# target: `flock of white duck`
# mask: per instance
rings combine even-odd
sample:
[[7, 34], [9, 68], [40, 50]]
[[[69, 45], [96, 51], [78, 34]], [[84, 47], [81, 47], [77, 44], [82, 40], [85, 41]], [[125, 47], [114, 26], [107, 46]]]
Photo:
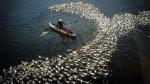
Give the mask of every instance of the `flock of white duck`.
[[32, 62], [23, 62], [20, 64], [14, 67], [10, 67], [9, 70], [3, 69], [3, 74], [0, 78], [0, 83], [5, 84], [9, 83], [11, 84], [15, 83], [24, 84], [32, 84], [43, 83], [47, 84], [52, 83], [59, 83], [57, 84], [66, 83], [70, 84], [83, 83], [94, 83], [94, 79], [95, 80], [103, 78], [107, 78], [110, 74], [109, 73], [108, 65], [111, 61], [112, 53], [114, 52], [118, 37], [122, 35], [127, 34], [129, 31], [134, 29], [136, 25], [143, 24], [141, 25], [146, 25], [150, 23], [150, 12], [148, 11], [144, 11], [142, 12], [138, 15], [133, 15], [129, 13], [123, 14], [118, 14], [114, 15], [114, 17], [110, 19], [105, 16], [104, 15], [99, 9], [94, 6], [87, 3], [79, 2], [75, 2], [77, 3], [69, 3], [61, 4], [49, 7], [49, 11], [63, 12], [80, 15], [85, 18], [90, 20], [94, 20], [96, 25], [97, 25], [97, 34], [95, 38], [91, 41], [86, 43], [86, 45], [76, 50], [69, 53], [67, 53], [63, 56], [59, 55], [54, 58], [49, 59], [49, 57], [45, 58], [41, 56], [40, 55], [38, 60], [32, 60]]

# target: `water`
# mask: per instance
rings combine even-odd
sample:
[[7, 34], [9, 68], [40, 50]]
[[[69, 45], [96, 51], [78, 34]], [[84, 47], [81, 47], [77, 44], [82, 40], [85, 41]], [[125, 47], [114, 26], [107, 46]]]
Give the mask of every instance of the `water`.
[[[3, 22], [6, 27], [7, 27], [4, 32], [5, 32], [4, 37], [2, 38], [6, 38], [1, 42], [4, 44], [3, 51], [4, 49], [3, 55], [3, 59], [2, 63], [5, 64], [15, 64], [19, 62], [21, 62], [21, 60], [26, 60], [28, 61], [34, 58], [37, 58], [38, 55], [46, 56], [50, 57], [67, 52], [69, 50], [73, 50], [79, 48], [80, 46], [86, 44], [84, 43], [93, 39], [95, 34], [94, 32], [95, 30], [95, 26], [93, 21], [89, 21], [84, 18], [79, 17], [78, 15], [74, 15], [63, 13], [51, 12], [48, 10], [48, 6], [53, 5], [61, 1], [52, 1], [48, 0], [43, 2], [39, 0], [39, 2], [30, 1], [24, 0], [26, 1], [18, 1], [17, 0], [15, 4], [12, 4], [12, 8], [7, 11], [8, 13], [6, 18], [4, 18]], [[69, 39], [66, 40], [62, 42], [61, 37], [55, 33], [53, 32], [49, 32], [49, 34], [44, 37], [40, 37], [40, 35], [45, 27], [47, 27], [49, 22], [57, 23], [57, 19], [61, 18], [65, 21], [66, 25], [65, 26], [71, 30], [77, 33], [77, 39], [73, 41]], [[64, 3], [69, 1], [63, 1], [63, 3]], [[78, 21], [79, 22], [75, 23], [74, 22], [78, 20]], [[33, 3], [38, 3], [36, 4]]]
[[[6, 21], [11, 18], [5, 19], [5, 24], [7, 24], [8, 30], [6, 35], [8, 35], [6, 39], [7, 39], [4, 46], [8, 48], [2, 50], [11, 52], [11, 59], [8, 61], [15, 61], [12, 63], [15, 63], [20, 60], [24, 60], [28, 61], [29, 59], [33, 59], [39, 55], [37, 54], [40, 54], [47, 57], [56, 56], [56, 54], [61, 54], [66, 53], [67, 48], [68, 49], [73, 49], [75, 50], [85, 45], [85, 42], [95, 39], [94, 35], [96, 34], [92, 32], [96, 31], [96, 25], [95, 25], [93, 20], [88, 20], [84, 18], [82, 18], [78, 15], [56, 12], [50, 12], [44, 9], [44, 6], [49, 6], [49, 4], [56, 4], [58, 3], [54, 1], [55, 2], [44, 3], [43, 1], [43, 6], [39, 6], [43, 8], [38, 8], [38, 6], [26, 6], [27, 4], [22, 8], [26, 7], [29, 8], [25, 13], [31, 13], [31, 17], [36, 16], [38, 17], [31, 19], [30, 15], [26, 17], [29, 19], [22, 21], [22, 14], [20, 15], [20, 19], [15, 17], [16, 13], [17, 12], [13, 12], [15, 15], [10, 19], [13, 21]], [[105, 66], [105, 60], [109, 60], [109, 56], [108, 58], [107, 55], [110, 56], [107, 52], [113, 50], [112, 45], [114, 46], [113, 43], [109, 46], [107, 43], [108, 39], [105, 44], [105, 39], [111, 38], [110, 37], [112, 36], [107, 36], [108, 33], [108, 35], [112, 35], [116, 32], [120, 32], [116, 40], [113, 40], [118, 42], [114, 42], [117, 46], [116, 45], [116, 50], [112, 56], [111, 61], [110, 66], [112, 70], [111, 75], [112, 73], [110, 84], [114, 83], [115, 84], [124, 84], [128, 83], [133, 84], [142, 84], [146, 75], [142, 75], [149, 73], [144, 71], [145, 67], [144, 64], [144, 57], [149, 55], [146, 50], [145, 47], [139, 46], [143, 44], [148, 45], [150, 45], [148, 43], [149, 29], [140, 31], [141, 26], [136, 27], [137, 31], [130, 31], [132, 28], [132, 23], [134, 23], [134, 19], [132, 22], [133, 17], [129, 14], [124, 15], [120, 15], [118, 14], [127, 13], [131, 13], [136, 15], [140, 14], [137, 12], [140, 11], [144, 10], [144, 4], [142, 1], [138, 1], [135, 3], [132, 1], [116, 1], [118, 0], [112, 1], [101, 1], [83, 0], [83, 2], [87, 2], [91, 4], [92, 4], [100, 9], [100, 11], [104, 13], [106, 17], [112, 18], [112, 26], [117, 29], [112, 30], [112, 33], [110, 30], [106, 23], [106, 25], [99, 24], [103, 29], [98, 31], [97, 37], [99, 42], [95, 41], [97, 46], [100, 50], [98, 51], [103, 51], [104, 48], [108, 49], [108, 51], [107, 50], [102, 54], [100, 62], [104, 62], [104, 64], [100, 64], [100, 66]], [[56, 19], [50, 17], [55, 17], [59, 18], [61, 16], [67, 22], [74, 21], [74, 19], [76, 19], [80, 20], [80, 22], [75, 24], [67, 25], [68, 27], [77, 32], [78, 32], [79, 38], [75, 41], [67, 40], [62, 43], [60, 43], [60, 38], [57, 34], [53, 33], [51, 33], [45, 37], [41, 38], [37, 37], [40, 33], [42, 31], [42, 27], [46, 25], [48, 21], [51, 21], [56, 22]], [[29, 12], [29, 11], [32, 7], [36, 9], [40, 9], [43, 11], [41, 12], [38, 10], [40, 12], [38, 16], [34, 10], [33, 12]], [[100, 21], [101, 22], [110, 23], [109, 18], [107, 22], [107, 19], [101, 18]], [[118, 17], [122, 18], [121, 20], [125, 21], [125, 22], [121, 22], [119, 23], [117, 28], [115, 24], [119, 22], [119, 21]], [[93, 17], [89, 17], [85, 15], [86, 18], [90, 19]], [[23, 24], [20, 30], [20, 25], [19, 23]], [[10, 56], [10, 52], [7, 56], [5, 59]], [[127, 25], [126, 22], [126, 21], [131, 22]], [[104, 72], [100, 75], [102, 75], [106, 74], [106, 72]], [[69, 63], [66, 59], [65, 64]], [[107, 79], [104, 78], [105, 82], [101, 83], [105, 83]], [[140, 36], [141, 32], [144, 36]], [[89, 81], [93, 82], [93, 78]], [[142, 66], [142, 70], [145, 72], [140, 71]], [[102, 47], [100, 47], [104, 45], [106, 44], [106, 46]], [[70, 1], [63, 1], [66, 2], [72, 2]], [[12, 55], [13, 52], [16, 56]], [[82, 57], [79, 58], [83, 61]], [[36, 3], [31, 1], [30, 3]], [[90, 54], [87, 51], [86, 54]], [[44, 64], [47, 61], [43, 61]], [[99, 23], [99, 19], [97, 17], [98, 21]], [[31, 20], [32, 22], [34, 24], [31, 24]], [[146, 32], [146, 34], [145, 34], [142, 32]], [[73, 58], [74, 59], [79, 59], [77, 58]], [[142, 39], [142, 37], [144, 38], [146, 39]], [[72, 59], [72, 55], [70, 58]], [[90, 62], [88, 63], [92, 63], [94, 62]], [[104, 81], [102, 80], [100, 79], [100, 81]], [[125, 32], [125, 35], [121, 35], [124, 34]], [[93, 44], [89, 44], [92, 45], [93, 47]], [[90, 48], [89, 51], [91, 51]], [[89, 58], [88, 55], [87, 58]], [[103, 67], [100, 68], [103, 69]], [[113, 15], [115, 14], [116, 16]], [[17, 31], [14, 30], [16, 29]], [[87, 33], [82, 33], [85, 32]], [[20, 44], [19, 46], [17, 45]], [[18, 53], [18, 58], [17, 56]], [[97, 71], [100, 72], [102, 71]], [[106, 36], [105, 35], [106, 32]]]

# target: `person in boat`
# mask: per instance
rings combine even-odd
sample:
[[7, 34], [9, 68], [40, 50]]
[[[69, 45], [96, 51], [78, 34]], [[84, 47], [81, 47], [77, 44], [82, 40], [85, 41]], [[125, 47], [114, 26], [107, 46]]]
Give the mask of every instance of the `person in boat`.
[[63, 29], [63, 28], [65, 24], [66, 23], [61, 20], [63, 19], [59, 19], [57, 24], [57, 28], [62, 29]]

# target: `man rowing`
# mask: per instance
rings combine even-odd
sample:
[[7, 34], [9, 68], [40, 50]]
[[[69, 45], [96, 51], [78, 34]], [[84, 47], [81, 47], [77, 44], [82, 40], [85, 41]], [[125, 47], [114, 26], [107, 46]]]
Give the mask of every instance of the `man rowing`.
[[62, 21], [62, 19], [59, 19], [57, 24], [56, 27], [60, 29], [63, 29], [63, 25], [65, 25], [65, 22]]

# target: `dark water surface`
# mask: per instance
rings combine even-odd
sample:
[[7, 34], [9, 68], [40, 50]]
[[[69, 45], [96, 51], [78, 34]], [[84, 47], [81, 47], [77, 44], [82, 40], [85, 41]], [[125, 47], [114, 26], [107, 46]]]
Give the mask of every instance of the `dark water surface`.
[[[96, 28], [93, 21], [88, 21], [87, 19], [79, 17], [78, 15], [74, 15], [63, 13], [50, 12], [47, 8], [51, 5], [69, 2], [72, 2], [72, 0], [15, 0], [7, 0], [5, 1], [0, 1], [0, 38], [0, 65], [2, 70], [3, 68], [11, 65], [15, 65], [19, 63], [23, 60], [25, 61], [29, 61], [32, 59], [36, 59], [38, 55], [50, 57], [65, 53], [69, 49], [73, 50], [79, 48], [89, 41], [94, 39]], [[112, 59], [112, 63], [110, 65], [112, 69], [112, 74], [111, 83], [116, 84], [143, 84], [144, 80], [147, 76], [148, 72], [144, 71], [145, 68], [147, 70], [148, 65], [147, 61], [150, 59], [145, 60], [145, 58], [149, 58], [149, 46], [150, 41], [148, 36], [150, 36], [150, 31], [149, 26], [145, 27], [141, 26], [137, 26], [138, 30], [129, 32], [129, 35], [120, 37], [118, 43], [118, 47], [117, 45], [118, 51], [114, 55]], [[148, 10], [148, 4], [146, 1], [138, 0], [96, 0], [83, 0], [83, 1], [94, 5], [100, 9], [107, 17], [111, 18], [114, 14], [123, 13], [127, 13], [138, 14], [139, 11]], [[68, 39], [62, 42], [60, 36], [52, 32], [44, 37], [39, 37], [40, 33], [42, 32], [44, 27], [48, 25], [48, 22], [55, 22], [56, 24], [58, 18], [61, 18], [67, 23], [66, 27], [76, 32], [78, 36], [76, 40], [72, 40]], [[70, 24], [78, 19], [79, 23]], [[143, 66], [147, 64], [147, 67]], [[76, 0], [74, 1], [80, 1]]]
[[[25, 0], [23, 1], [9, 1], [11, 7], [6, 10], [6, 12], [3, 8], [2, 19], [1, 21], [3, 26], [2, 31], [3, 29], [2, 38], [1, 42], [3, 47], [2, 48], [2, 64], [7, 65], [11, 64], [15, 64], [21, 61], [21, 60], [28, 61], [34, 58], [37, 58], [38, 55], [46, 56], [51, 57], [60, 54], [64, 53], [71, 49], [71, 50], [79, 48], [80, 46], [93, 39], [95, 34], [94, 32], [96, 27], [93, 21], [89, 21], [83, 18], [81, 18], [77, 15], [73, 15], [65, 13], [61, 13], [51, 12], [47, 8], [51, 5], [58, 4], [62, 2], [64, 3], [69, 1], [53, 1], [49, 0], [45, 1], [40, 1], [42, 0], [37, 1], [31, 0], [32, 1]], [[59, 18], [61, 18], [65, 21], [66, 25], [65, 26], [77, 33], [77, 39], [75, 40], [68, 39], [64, 41], [61, 40], [60, 36], [53, 32], [51, 32], [47, 35], [43, 37], [40, 37], [41, 32], [42, 34], [43, 28], [44, 28], [48, 26], [48, 22], [51, 22], [56, 23]], [[78, 21], [77, 24], [73, 22]]]

